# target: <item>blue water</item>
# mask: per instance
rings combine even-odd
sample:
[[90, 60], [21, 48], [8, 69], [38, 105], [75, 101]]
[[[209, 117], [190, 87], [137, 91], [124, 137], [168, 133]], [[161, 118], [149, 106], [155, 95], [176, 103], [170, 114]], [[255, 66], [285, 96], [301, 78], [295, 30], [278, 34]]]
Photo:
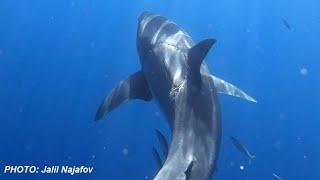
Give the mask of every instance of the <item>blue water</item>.
[[[297, 180], [303, 179], [314, 180], [320, 179], [320, 135], [319, 130], [320, 84], [320, 58], [319, 43], [320, 21], [319, 2], [315, 0], [300, 1], [296, 0], [271, 1], [253, 0], [202, 1], [192, 0], [156, 1], [146, 0], [134, 1], [100, 0], [49, 1], [37, 0], [1, 0], [0, 7], [0, 179], [87, 179], [130, 180], [151, 179], [158, 170], [151, 150], [153, 146], [160, 147], [153, 130], [160, 129], [170, 140], [170, 132], [164, 116], [155, 102], [132, 101], [118, 108], [101, 122], [95, 123], [93, 119], [97, 108], [104, 97], [120, 80], [140, 69], [139, 59], [136, 50], [136, 40], [137, 18], [145, 10], [156, 12], [173, 20], [188, 32], [196, 42], [208, 38], [218, 39], [217, 43], [208, 55], [206, 61], [212, 73], [236, 85], [258, 100], [257, 104], [247, 102], [240, 99], [223, 95], [219, 95], [221, 101], [223, 128], [221, 151], [217, 170], [212, 179], [224, 179], [263, 180], [272, 179], [272, 173], [276, 173], [284, 179]], [[43, 166], [59, 165], [94, 166], [94, 173], [89, 175], [79, 175], [3, 174], [4, 165], [30, 165]], [[257, 157], [250, 164], [232, 144], [228, 136], [236, 137]], [[281, 22], [284, 17], [293, 29], [289, 31]]]

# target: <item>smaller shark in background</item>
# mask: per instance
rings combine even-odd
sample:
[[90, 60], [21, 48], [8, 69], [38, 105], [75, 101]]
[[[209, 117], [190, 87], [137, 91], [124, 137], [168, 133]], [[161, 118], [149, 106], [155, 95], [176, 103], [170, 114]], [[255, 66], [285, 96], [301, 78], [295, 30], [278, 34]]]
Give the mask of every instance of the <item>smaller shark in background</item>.
[[287, 20], [283, 18], [282, 21], [285, 27], [289, 30], [291, 30], [292, 29]]
[[249, 159], [249, 163], [250, 162], [256, 157], [250, 153], [246, 147], [239, 142], [239, 140], [233, 137], [230, 137], [231, 140], [234, 146], [244, 155]]

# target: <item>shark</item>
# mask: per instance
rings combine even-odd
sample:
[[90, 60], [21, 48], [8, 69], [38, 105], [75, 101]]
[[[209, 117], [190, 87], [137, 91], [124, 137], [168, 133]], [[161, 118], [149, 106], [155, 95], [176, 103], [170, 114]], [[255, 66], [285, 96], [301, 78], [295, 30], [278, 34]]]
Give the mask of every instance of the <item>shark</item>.
[[[216, 168], [219, 155], [221, 139], [221, 118], [220, 105], [218, 94], [222, 93], [242, 98], [252, 102], [256, 102], [256, 100], [240, 89], [230, 83], [211, 74], [204, 60], [212, 47], [217, 41], [211, 38], [194, 43], [189, 34], [174, 22], [163, 16], [152, 12], [143, 12], [138, 19], [137, 37], [136, 44], [141, 66], [140, 70], [132, 74], [117, 84], [108, 94], [104, 99], [98, 109], [95, 116], [96, 121], [103, 119], [108, 114], [115, 109], [126, 102], [134, 100], [142, 100], [147, 102], [152, 100], [156, 101], [164, 113], [170, 128], [172, 140], [164, 163], [157, 162], [161, 167], [153, 179], [156, 180], [205, 180], [210, 179]], [[153, 151], [158, 160], [159, 153]]]
[[255, 155], [251, 154], [247, 147], [240, 143], [240, 141], [234, 137], [230, 136], [230, 140], [231, 140], [233, 145], [249, 160], [249, 163], [251, 163], [251, 162], [255, 157]]

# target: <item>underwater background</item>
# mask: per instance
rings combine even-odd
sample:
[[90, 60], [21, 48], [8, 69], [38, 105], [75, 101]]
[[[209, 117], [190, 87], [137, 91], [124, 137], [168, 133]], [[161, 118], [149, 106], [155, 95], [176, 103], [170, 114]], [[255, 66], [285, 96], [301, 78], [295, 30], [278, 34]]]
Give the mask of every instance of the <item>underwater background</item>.
[[[155, 102], [131, 101], [115, 110], [101, 122], [94, 122], [94, 115], [103, 98], [119, 81], [140, 69], [140, 65], [136, 48], [136, 36], [138, 17], [144, 11], [151, 11], [162, 15], [174, 21], [190, 34], [195, 43], [207, 38], [216, 38], [217, 42], [206, 58], [206, 63], [213, 74], [238, 86], [256, 99], [259, 103], [253, 104], [231, 96], [220, 95], [223, 127], [221, 151], [216, 172], [212, 179], [266, 180], [273, 179], [272, 173], [291, 180], [320, 180], [320, 118], [319, 114], [320, 100], [320, 51], [319, 47], [320, 33], [320, 2], [315, 0], [272, 0], [268, 1], [256, 0], [156, 0], [123, 1], [119, 0], [0, 0], [0, 179], [86, 179], [129, 180], [151, 179], [157, 171], [157, 166], [152, 154], [152, 146], [160, 147], [155, 134], [155, 129], [162, 131], [169, 140], [171, 135], [166, 119]], [[36, 165], [41, 167], [47, 165], [94, 166], [94, 173], [89, 175], [82, 174], [78, 175], [3, 174], [4, 165]], [[229, 136], [237, 137], [256, 157], [251, 163], [232, 145]]]

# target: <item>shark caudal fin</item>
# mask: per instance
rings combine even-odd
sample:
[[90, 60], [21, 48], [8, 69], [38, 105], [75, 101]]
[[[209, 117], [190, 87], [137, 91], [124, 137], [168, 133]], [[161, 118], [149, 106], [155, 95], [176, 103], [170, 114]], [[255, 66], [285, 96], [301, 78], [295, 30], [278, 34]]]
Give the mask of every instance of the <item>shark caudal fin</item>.
[[190, 70], [189, 77], [192, 82], [198, 87], [200, 88], [201, 84], [201, 78], [200, 69], [201, 65], [207, 54], [212, 46], [216, 41], [215, 39], [207, 39], [200, 42], [188, 50], [188, 65]]
[[230, 83], [227, 82], [219, 78], [212, 75], [209, 75], [209, 78], [213, 84], [216, 89], [218, 93], [222, 93], [237, 97], [239, 97], [246, 100], [253, 102], [257, 102], [254, 98], [250, 96], [246, 93], [240, 89]]
[[119, 83], [110, 93], [104, 100], [99, 107], [97, 113], [96, 111], [95, 119], [96, 121], [102, 119], [104, 115], [105, 115], [116, 108], [123, 103], [133, 99], [139, 99], [147, 101], [150, 101], [152, 98], [152, 96], [144, 76], [142, 72], [140, 71], [139, 71]]

